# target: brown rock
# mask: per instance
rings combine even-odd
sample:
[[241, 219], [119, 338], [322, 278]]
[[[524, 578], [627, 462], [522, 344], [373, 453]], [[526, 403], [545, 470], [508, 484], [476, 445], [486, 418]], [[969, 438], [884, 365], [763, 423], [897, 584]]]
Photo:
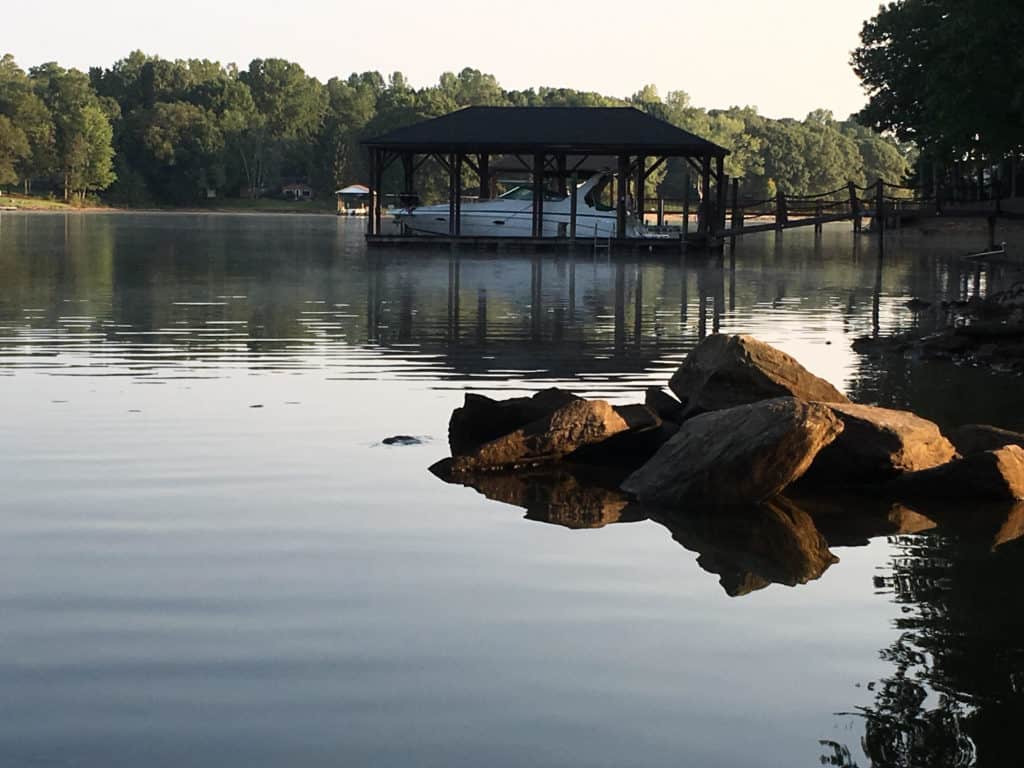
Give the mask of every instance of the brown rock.
[[684, 423], [677, 434], [658, 451], [652, 459], [624, 482], [622, 488], [646, 503], [676, 507], [697, 504], [722, 505], [745, 505], [763, 501], [775, 495], [803, 475], [821, 449], [833, 441], [842, 431], [842, 422], [827, 406], [787, 397], [765, 401], [700, 415]]
[[459, 455], [471, 453], [485, 443], [512, 432], [547, 416], [567, 404], [580, 399], [572, 393], [553, 387], [539, 392], [530, 397], [523, 397], [500, 401], [478, 394], [466, 394], [463, 406], [453, 411], [449, 424], [449, 439], [452, 455]]
[[1024, 500], [1024, 448], [1017, 446], [1006, 446], [1000, 449], [971, 455], [928, 470], [910, 473], [900, 476], [892, 486], [892, 492], [916, 498], [946, 500], [958, 499], [1002, 501]]
[[956, 453], [953, 445], [941, 433], [937, 425], [909, 412], [848, 403], [827, 405], [844, 424], [844, 429], [837, 439], [816, 457], [804, 482], [826, 483], [840, 485], [884, 484], [900, 473], [927, 469], [947, 463]]
[[959, 453], [966, 456], [991, 450], [995, 450], [1007, 445], [1013, 445], [1024, 447], [1024, 434], [1003, 429], [994, 426], [978, 424], [968, 424], [956, 428], [950, 431], [949, 437]]
[[681, 424], [683, 419], [684, 404], [679, 401], [659, 387], [649, 387], [645, 394], [645, 404], [650, 408], [663, 420]]
[[607, 402], [599, 400], [574, 400], [546, 417], [482, 445], [474, 451], [453, 457], [449, 468], [453, 474], [528, 466], [557, 461], [583, 447], [601, 442], [629, 429], [629, 423]]
[[729, 408], [778, 397], [791, 396], [805, 400], [832, 403], [849, 403], [848, 399], [828, 382], [812, 374], [793, 358], [781, 351], [750, 336], [729, 336], [716, 334], [708, 337], [692, 350], [670, 381], [670, 388], [686, 405], [685, 415]]
[[628, 431], [622, 432], [604, 441], [581, 448], [566, 457], [565, 461], [577, 464], [604, 467], [620, 472], [617, 483], [647, 462], [679, 429], [677, 424], [663, 421], [647, 406], [636, 405], [632, 406], [615, 407], [615, 411], [626, 420], [630, 427]]

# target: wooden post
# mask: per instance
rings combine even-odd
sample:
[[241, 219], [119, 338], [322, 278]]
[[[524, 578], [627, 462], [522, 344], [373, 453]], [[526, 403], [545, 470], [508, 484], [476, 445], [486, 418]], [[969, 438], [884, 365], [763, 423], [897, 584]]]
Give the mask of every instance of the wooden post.
[[716, 203], [715, 218], [713, 223], [714, 231], [716, 235], [725, 228], [728, 184], [728, 177], [724, 172], [724, 157], [716, 157]]
[[681, 238], [685, 241], [688, 235], [689, 229], [690, 207], [690, 193], [691, 181], [689, 171], [684, 175], [684, 189], [683, 208], [681, 226]]
[[570, 195], [570, 220], [569, 235], [571, 243], [575, 244], [577, 233], [577, 218], [578, 196], [578, 181], [577, 174], [574, 173], [571, 180]]
[[659, 196], [657, 200], [657, 225], [659, 229], [665, 226], [665, 210], [664, 199]]
[[543, 237], [543, 200], [544, 168], [544, 154], [534, 154], [533, 177], [533, 212], [532, 237], [537, 238]]
[[450, 154], [447, 159], [449, 175], [448, 196], [449, 194], [449, 235], [454, 237], [455, 231], [455, 221], [456, 215], [455, 204], [456, 190], [454, 173], [455, 163], [455, 154]]
[[415, 173], [414, 156], [410, 153], [402, 153], [403, 177], [403, 192], [406, 198], [402, 203], [406, 205], [411, 205], [411, 200], [415, 192]]
[[462, 187], [462, 173], [463, 157], [462, 153], [455, 154], [455, 161], [453, 171], [454, 185], [454, 233], [457, 237], [461, 235]]
[[617, 201], [616, 208], [616, 240], [622, 240], [626, 239], [627, 200], [629, 184], [629, 157], [621, 154], [618, 159]]
[[559, 193], [564, 197], [568, 194], [567, 189], [567, 161], [565, 153], [561, 153], [556, 157], [558, 181], [557, 179]]
[[787, 203], [785, 194], [781, 189], [777, 189], [776, 200], [776, 231], [782, 231], [784, 227], [788, 222], [788, 214]]
[[878, 179], [876, 186], [876, 210], [875, 214], [876, 218], [877, 230], [880, 234], [884, 234], [886, 223], [884, 188], [884, 183], [882, 179]]
[[706, 237], [708, 236], [711, 230], [711, 224], [709, 215], [710, 199], [710, 190], [711, 160], [710, 156], [703, 156], [702, 161], [701, 184], [701, 199], [698, 214], [698, 233]]
[[739, 179], [735, 177], [732, 181], [731, 219], [730, 226], [734, 231], [742, 229], [744, 220], [743, 212], [739, 204]]
[[375, 201], [377, 190], [375, 185], [376, 179], [376, 165], [377, 149], [371, 149], [369, 153], [369, 189], [367, 202], [369, 207], [367, 221], [367, 226], [366, 233], [371, 236], [377, 234], [374, 230], [374, 224], [375, 218], [373, 214], [375, 207]]
[[816, 221], [814, 225], [814, 232], [816, 236], [820, 236], [823, 231], [823, 222], [821, 221], [823, 214], [823, 203], [819, 200], [816, 204], [815, 213]]
[[489, 154], [483, 153], [478, 156], [479, 200], [486, 200], [491, 197], [490, 190], [491, 190], [489, 164]]
[[637, 168], [636, 181], [635, 202], [637, 221], [640, 226], [645, 225], [645, 216], [644, 218], [646, 204], [645, 195], [646, 169], [646, 157], [641, 155], [637, 157]]
[[373, 208], [371, 213], [374, 220], [373, 227], [374, 234], [378, 235], [382, 233], [382, 208], [383, 186], [384, 160], [384, 154], [383, 150], [379, 150], [374, 165], [374, 180], [373, 185], [377, 192], [375, 196]]
[[861, 213], [860, 202], [857, 185], [851, 180], [848, 185], [851, 214], [854, 226], [854, 233], [859, 233], [861, 230]]

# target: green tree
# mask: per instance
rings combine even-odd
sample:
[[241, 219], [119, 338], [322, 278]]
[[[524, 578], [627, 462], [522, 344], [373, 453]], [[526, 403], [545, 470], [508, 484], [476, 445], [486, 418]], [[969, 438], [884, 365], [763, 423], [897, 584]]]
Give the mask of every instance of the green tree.
[[852, 54], [852, 64], [870, 98], [860, 118], [878, 131], [892, 131], [901, 140], [915, 142], [933, 157], [950, 160], [984, 156], [992, 158], [1021, 153], [1024, 136], [1024, 62], [1018, 41], [1024, 40], [1024, 18], [1018, 0], [899, 0], [880, 7], [878, 14], [863, 25], [860, 45]]
[[37, 93], [53, 116], [56, 169], [66, 201], [74, 195], [84, 197], [87, 192], [105, 189], [116, 179], [113, 169], [112, 129], [108, 113], [113, 104], [103, 102], [92, 89], [89, 77], [75, 69], [65, 70], [53, 62], [29, 70]]
[[31, 153], [28, 141], [23, 131], [12, 123], [10, 119], [5, 115], [0, 114], [0, 185], [17, 183], [20, 177], [15, 167], [26, 157]]

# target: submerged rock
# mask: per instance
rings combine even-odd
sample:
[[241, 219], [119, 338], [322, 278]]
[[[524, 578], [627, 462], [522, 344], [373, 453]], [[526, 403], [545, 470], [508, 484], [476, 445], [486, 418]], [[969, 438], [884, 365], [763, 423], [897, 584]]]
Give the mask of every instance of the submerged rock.
[[645, 503], [675, 507], [690, 505], [746, 505], [763, 501], [779, 493], [804, 474], [819, 452], [842, 432], [843, 424], [828, 406], [784, 397], [704, 414], [686, 421], [677, 434], [662, 447], [649, 462], [627, 478], [621, 487]]
[[730, 408], [777, 397], [791, 396], [805, 400], [833, 403], [850, 403], [848, 399], [828, 382], [812, 374], [791, 356], [750, 336], [731, 336], [716, 334], [708, 337], [692, 350], [670, 380], [670, 390], [686, 403], [685, 415]]
[[470, 393], [466, 394], [463, 406], [453, 411], [449, 424], [449, 440], [451, 451], [454, 456], [471, 453], [484, 444], [515, 431], [549, 415], [560, 408], [581, 398], [571, 393], [554, 387], [538, 392], [532, 396], [498, 401], [482, 395]]
[[453, 474], [528, 466], [557, 461], [585, 446], [602, 442], [615, 435], [630, 430], [630, 422], [606, 401], [577, 399], [558, 409], [549, 415], [482, 445], [472, 451], [452, 457], [448, 470]]
[[822, 450], [809, 469], [805, 482], [851, 485], [884, 484], [899, 474], [927, 469], [947, 463], [956, 453], [953, 444], [943, 436], [937, 425], [910, 412], [863, 405], [837, 403], [827, 405], [844, 424], [843, 431], [832, 444]]
[[957, 459], [939, 467], [903, 475], [891, 486], [892, 492], [898, 495], [922, 499], [935, 499], [946, 501], [953, 499], [1004, 501], [1024, 500], [1024, 448], [1012, 445]]
[[385, 445], [392, 446], [402, 446], [419, 445], [423, 443], [422, 439], [413, 436], [405, 435], [398, 435], [386, 438], [381, 442]]
[[1024, 433], [1016, 432], [989, 425], [977, 424], [968, 424], [956, 428], [950, 431], [949, 437], [955, 446], [958, 452], [964, 456], [991, 450], [995, 450], [1007, 445], [1013, 445], [1024, 447]]

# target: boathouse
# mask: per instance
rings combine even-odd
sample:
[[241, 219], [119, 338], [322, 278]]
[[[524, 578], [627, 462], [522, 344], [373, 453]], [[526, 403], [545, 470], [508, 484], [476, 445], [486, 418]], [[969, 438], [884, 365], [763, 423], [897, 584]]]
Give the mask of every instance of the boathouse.
[[[462, 178], [467, 166], [477, 178], [479, 199], [488, 199], [493, 192], [493, 164], [517, 163], [530, 174], [533, 186], [532, 238], [522, 238], [535, 246], [576, 239], [576, 179], [599, 158], [611, 159], [616, 176], [614, 199], [619, 241], [627, 240], [626, 216], [630, 199], [638, 211], [644, 211], [644, 181], [669, 158], [683, 158], [699, 177], [700, 216], [692, 240], [702, 244], [724, 227], [727, 185], [723, 167], [727, 149], [631, 107], [468, 107], [452, 113], [404, 127], [363, 142], [369, 153], [370, 166], [368, 244], [423, 242], [423, 237], [413, 238], [384, 233], [382, 222], [385, 171], [396, 162], [401, 163], [401, 190], [397, 190], [396, 200], [415, 199], [417, 171], [432, 158], [448, 172], [449, 230], [446, 242], [461, 240]], [[562, 238], [543, 238], [544, 195], [535, 192], [553, 183], [561, 194], [572, 196], [570, 224]]]

